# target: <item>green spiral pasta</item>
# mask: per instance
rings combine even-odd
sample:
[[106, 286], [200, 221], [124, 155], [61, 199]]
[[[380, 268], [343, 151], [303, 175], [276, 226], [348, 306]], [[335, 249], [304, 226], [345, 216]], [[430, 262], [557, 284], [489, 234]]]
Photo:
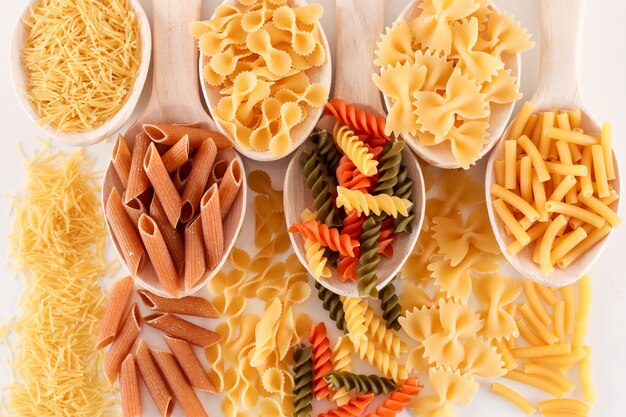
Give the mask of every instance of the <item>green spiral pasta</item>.
[[383, 194], [392, 195], [397, 184], [398, 180], [398, 175], [400, 170], [402, 159], [402, 152], [404, 145], [404, 141], [397, 140], [386, 144], [379, 159], [378, 174], [378, 178], [376, 186], [374, 190], [374, 194]]
[[375, 375], [368, 375], [356, 374], [346, 371], [331, 371], [323, 378], [328, 382], [330, 390], [336, 391], [343, 387], [346, 391], [350, 391], [354, 390], [356, 394], [367, 393], [374, 393], [374, 395], [387, 394], [398, 388], [397, 384], [391, 379]]
[[334, 174], [341, 158], [341, 153], [336, 146], [333, 137], [325, 130], [316, 128], [309, 137], [311, 141], [315, 144], [318, 155], [320, 159], [327, 169], [330, 177], [335, 178]]
[[312, 411], [312, 407], [311, 403], [313, 398], [313, 387], [312, 380], [313, 376], [312, 369], [312, 350], [311, 346], [304, 347], [302, 346], [295, 346], [293, 350], [294, 366], [293, 365], [294, 379], [294, 386], [293, 391], [294, 397], [293, 401], [294, 407], [294, 417], [309, 417]]
[[378, 253], [379, 245], [378, 240], [381, 233], [381, 222], [379, 218], [370, 216], [366, 219], [362, 225], [362, 233], [360, 237], [360, 251], [358, 275], [358, 282], [357, 284], [359, 295], [376, 298], [378, 293], [376, 286], [378, 280], [377, 271], [381, 259]]
[[400, 330], [401, 326], [398, 320], [402, 311], [393, 281], [390, 281], [386, 286], [379, 291], [378, 297], [381, 302], [382, 315], [388, 329]]
[[415, 216], [413, 210], [417, 202], [412, 201], [413, 187], [413, 180], [408, 175], [408, 171], [405, 166], [401, 166], [397, 178], [397, 183], [394, 189], [394, 195], [398, 197], [407, 199], [413, 202], [412, 208], [409, 211], [409, 215], [405, 216], [399, 215], [395, 220], [395, 224], [394, 229], [396, 233], [406, 232], [411, 233], [412, 229], [411, 223]]
[[347, 325], [343, 308], [343, 304], [339, 295], [329, 290], [316, 281], [315, 286], [318, 292], [318, 297], [322, 302], [323, 308], [329, 312], [329, 317], [336, 323], [336, 327], [346, 333], [347, 331]]
[[311, 190], [312, 195], [315, 201], [315, 206], [317, 213], [317, 219], [331, 227], [336, 227], [341, 226], [342, 222], [338, 217], [336, 208], [333, 202], [328, 183], [324, 174], [323, 166], [316, 151], [310, 152], [304, 151], [300, 156], [299, 162], [304, 166], [304, 173], [307, 179], [307, 184]]

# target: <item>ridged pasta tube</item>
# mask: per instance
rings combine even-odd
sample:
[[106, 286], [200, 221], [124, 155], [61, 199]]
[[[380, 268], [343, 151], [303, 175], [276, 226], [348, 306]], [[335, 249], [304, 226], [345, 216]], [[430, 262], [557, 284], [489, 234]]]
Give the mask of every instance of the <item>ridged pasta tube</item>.
[[329, 190], [329, 184], [324, 173], [323, 165], [320, 160], [319, 155], [315, 152], [302, 152], [299, 160], [303, 168], [307, 184], [314, 199], [315, 207], [319, 220], [324, 223], [330, 226], [340, 226], [341, 222], [337, 215], [336, 209], [332, 202], [331, 194]]
[[376, 375], [370, 375], [356, 374], [346, 371], [331, 371], [323, 378], [328, 382], [330, 390], [337, 390], [340, 388], [344, 388], [348, 391], [353, 391], [357, 394], [366, 393], [373, 393], [374, 395], [387, 394], [398, 388], [393, 380]]
[[360, 214], [370, 215], [370, 213], [377, 215], [384, 213], [395, 218], [399, 216], [408, 216], [412, 205], [410, 200], [394, 196], [383, 194], [374, 195], [356, 190], [350, 190], [344, 187], [338, 186], [337, 191], [338, 195], [336, 201], [336, 206], [339, 208], [343, 207], [347, 211], [355, 210]]
[[369, 176], [377, 174], [378, 161], [375, 159], [374, 154], [370, 152], [368, 147], [359, 138], [347, 125], [337, 122], [334, 127], [333, 134], [336, 144], [343, 152], [354, 164], [361, 173]]
[[293, 358], [295, 363], [293, 367], [294, 377], [293, 399], [294, 409], [293, 413], [294, 417], [310, 417], [312, 411], [312, 407], [311, 403], [313, 398], [312, 373], [312, 348], [309, 346], [305, 347], [297, 346], [293, 350]]
[[318, 282], [315, 282], [315, 286], [318, 291], [318, 297], [322, 302], [323, 308], [328, 311], [330, 318], [336, 323], [336, 327], [344, 332], [347, 332], [347, 325], [343, 308], [343, 304], [339, 295], [327, 289]]

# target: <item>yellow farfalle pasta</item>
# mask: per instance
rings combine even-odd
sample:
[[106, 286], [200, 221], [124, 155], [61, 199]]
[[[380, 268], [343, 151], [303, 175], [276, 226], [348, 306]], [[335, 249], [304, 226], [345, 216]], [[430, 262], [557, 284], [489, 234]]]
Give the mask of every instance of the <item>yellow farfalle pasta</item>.
[[469, 375], [463, 374], [448, 367], [434, 367], [429, 369], [429, 376], [428, 383], [432, 388], [434, 395], [420, 395], [412, 402], [413, 412], [417, 415], [425, 417], [448, 416], [454, 416], [454, 406], [458, 404], [468, 404], [479, 387], [478, 383], [472, 379]]
[[484, 326], [481, 330], [481, 334], [489, 340], [494, 339], [499, 341], [503, 338], [517, 337], [519, 334], [514, 318], [504, 308], [513, 302], [520, 295], [522, 286], [512, 278], [498, 274], [492, 274], [479, 277], [474, 281], [474, 293], [484, 309], [479, 312], [484, 322]]
[[468, 21], [456, 22], [452, 28], [452, 57], [459, 57], [458, 67], [472, 79], [476, 80], [479, 85], [491, 80], [494, 75], [504, 67], [504, 62], [498, 57], [487, 52], [483, 52], [475, 49], [478, 38], [478, 21], [474, 16]]
[[487, 378], [494, 378], [505, 375], [507, 371], [499, 353], [496, 348], [487, 341], [480, 337], [473, 337], [464, 341], [463, 345], [465, 352], [465, 357], [459, 367], [466, 375], [475, 375]]
[[400, 20], [391, 27], [386, 29], [386, 33], [377, 44], [377, 49], [375, 52], [376, 57], [374, 60], [374, 64], [380, 67], [386, 67], [389, 65], [404, 64], [405, 62], [414, 63], [414, 50], [412, 44], [412, 35], [408, 23], [404, 20]]

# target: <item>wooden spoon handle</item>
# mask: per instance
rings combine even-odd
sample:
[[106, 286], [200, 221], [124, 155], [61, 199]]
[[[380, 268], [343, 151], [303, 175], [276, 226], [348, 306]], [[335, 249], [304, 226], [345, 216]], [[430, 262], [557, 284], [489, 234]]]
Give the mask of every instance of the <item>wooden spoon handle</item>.
[[161, 109], [167, 108], [169, 118], [184, 121], [193, 116], [182, 114], [185, 108], [197, 108], [202, 109], [198, 88], [198, 49], [195, 41], [189, 31], [189, 25], [200, 18], [201, 0], [153, 0], [152, 34], [153, 56], [152, 95], [146, 111]]
[[376, 112], [383, 114], [383, 110], [379, 91], [372, 81], [374, 50], [383, 29], [385, 0], [336, 0], [337, 37], [335, 81], [334, 96], [342, 99], [349, 103], [354, 103], [368, 105]]
[[533, 101], [548, 107], [570, 106], [581, 104], [578, 73], [582, 32], [582, 24], [586, 0], [541, 0], [542, 42], [539, 83]]

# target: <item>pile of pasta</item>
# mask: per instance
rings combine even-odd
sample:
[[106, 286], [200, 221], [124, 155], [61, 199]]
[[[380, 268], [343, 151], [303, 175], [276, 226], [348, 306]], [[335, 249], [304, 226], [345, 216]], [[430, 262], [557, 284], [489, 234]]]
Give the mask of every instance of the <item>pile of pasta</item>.
[[10, 254], [17, 272], [23, 277], [23, 290], [17, 302], [18, 313], [0, 326], [0, 341], [6, 349], [7, 367], [12, 382], [4, 387], [0, 405], [3, 415], [25, 416], [34, 415], [71, 415], [79, 417], [104, 416], [113, 415], [115, 410], [115, 389], [99, 374], [103, 358], [95, 351], [98, 322], [104, 314], [104, 296], [97, 281], [111, 272], [111, 265], [106, 263], [104, 253], [106, 230], [99, 200], [99, 179], [93, 173], [94, 161], [86, 156], [83, 150], [70, 153], [52, 151], [47, 147], [24, 162], [26, 173], [26, 184], [20, 196], [16, 197], [13, 208], [13, 225], [10, 237]]
[[[194, 389], [214, 394], [216, 390], [195, 351], [194, 346], [206, 348], [218, 342], [222, 336], [179, 316], [183, 315], [204, 318], [220, 318], [220, 314], [208, 300], [200, 297], [164, 298], [145, 290], [136, 291], [144, 305], [156, 313], [142, 318], [138, 304], [130, 304], [134, 283], [133, 278], [129, 276], [116, 282], [109, 294], [107, 308], [100, 327], [97, 348], [110, 347], [104, 356], [103, 371], [110, 384], [119, 379], [123, 416], [142, 417], [140, 377], [151, 396], [160, 416], [169, 417], [177, 401], [186, 416], [203, 417], [208, 416]], [[142, 322], [160, 331], [170, 352], [153, 349], [140, 337]]]
[[78, 0], [70, 2], [60, 2], [53, 0], [41, 0], [32, 8], [28, 17], [24, 22], [26, 35], [24, 48], [22, 52], [22, 64], [26, 74], [28, 97], [42, 124], [48, 124], [62, 132], [72, 133], [89, 131], [103, 124], [113, 117], [126, 102], [138, 74], [141, 61], [141, 46], [138, 21], [128, 0], [112, 0], [105, 2]]
[[[314, 213], [308, 210], [302, 213], [302, 222], [291, 226], [289, 232], [301, 234], [305, 241], [306, 258], [309, 269], [316, 279], [331, 276], [330, 267], [336, 265], [338, 278], [343, 281], [351, 280], [357, 282], [359, 294], [376, 298], [379, 294], [376, 286], [378, 282], [377, 270], [382, 258], [393, 256], [393, 240], [397, 233], [411, 232], [411, 224], [414, 218], [412, 197], [413, 181], [402, 161], [403, 141], [391, 139], [383, 134], [384, 120], [369, 115], [336, 98], [327, 103], [327, 111], [337, 118], [332, 134], [324, 130], [317, 130], [309, 137], [315, 147], [309, 151], [302, 152], [299, 161], [303, 167], [306, 181], [315, 202]], [[367, 121], [375, 122], [374, 129]]]
[[192, 23], [191, 32], [198, 40], [200, 50], [205, 58], [203, 77], [206, 84], [215, 90], [214, 94], [219, 95], [219, 100], [212, 104], [212, 114], [235, 143], [243, 148], [261, 152], [269, 151], [275, 155], [286, 155], [293, 147], [292, 130], [303, 122], [312, 108], [321, 107], [328, 98], [328, 88], [309, 78], [315, 76], [318, 68], [327, 62], [327, 52], [319, 21], [324, 9], [318, 4], [314, 3], [299, 7], [291, 7], [288, 0], [238, 0], [239, 5], [223, 4], [218, 7], [210, 20]]
[[[240, 192], [243, 176], [240, 160], [225, 151], [231, 147], [231, 142], [221, 134], [190, 125], [147, 124], [135, 138], [132, 154], [123, 136], [119, 137], [113, 151], [112, 164], [119, 180], [106, 198], [105, 213], [114, 239], [130, 273], [135, 277], [156, 275], [163, 290], [173, 296], [192, 291], [207, 276], [207, 272], [215, 269], [224, 257], [226, 241], [235, 237], [225, 235], [224, 223], [231, 217], [240, 215], [230, 211]], [[147, 269], [147, 259], [154, 272]]]
[[540, 112], [533, 114], [534, 106], [530, 103], [526, 103], [512, 124], [504, 145], [503, 158], [494, 162], [495, 181], [491, 188], [493, 209], [512, 238], [505, 237], [510, 243], [507, 250], [510, 255], [532, 257], [533, 262], [539, 265], [544, 275], [551, 275], [558, 268], [568, 268], [609, 234], [613, 227], [619, 226], [623, 222], [614, 210], [620, 195], [613, 189], [616, 181], [616, 170], [614, 163], [610, 123], [604, 123], [598, 138], [581, 130], [581, 109]]
[[499, 105], [513, 102], [521, 98], [516, 78], [505, 64], [507, 57], [533, 47], [530, 37], [513, 18], [493, 8], [489, 0], [467, 0], [448, 2], [428, 0], [418, 2], [419, 15], [410, 21], [400, 19], [381, 37], [374, 62], [381, 70], [372, 80], [391, 103], [387, 118], [386, 133], [400, 135], [422, 146], [439, 146], [448, 153], [466, 170], [476, 162], [486, 144], [489, 133], [491, 112]]

